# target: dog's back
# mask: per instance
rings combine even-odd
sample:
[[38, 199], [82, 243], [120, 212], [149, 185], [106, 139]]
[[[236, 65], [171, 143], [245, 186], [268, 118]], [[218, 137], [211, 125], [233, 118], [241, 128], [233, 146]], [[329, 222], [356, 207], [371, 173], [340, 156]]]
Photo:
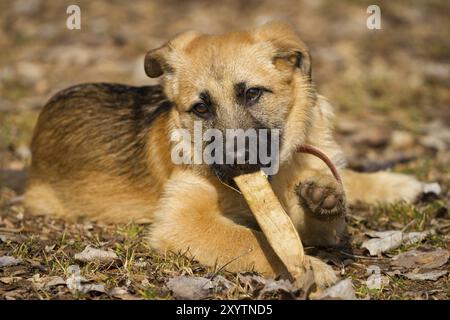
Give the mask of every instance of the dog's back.
[[[98, 83], [100, 84], [83, 84], [71, 87], [56, 94], [43, 108], [38, 121], [32, 143], [32, 162], [26, 197], [26, 205], [34, 213], [52, 213], [59, 216], [74, 217], [81, 215], [87, 215], [94, 219], [103, 215], [107, 221], [109, 216], [117, 220], [113, 212], [126, 202], [127, 211], [134, 209], [142, 210], [138, 201], [142, 191], [129, 192], [137, 186], [146, 184], [143, 188], [156, 194], [160, 187], [160, 178], [151, 176], [159, 174], [148, 167], [146, 143], [161, 143], [156, 149], [164, 148], [165, 139], [158, 139], [162, 132], [151, 128], [161, 126], [171, 107], [164, 95], [160, 86], [133, 87], [124, 85]], [[160, 170], [165, 166], [162, 162]]]

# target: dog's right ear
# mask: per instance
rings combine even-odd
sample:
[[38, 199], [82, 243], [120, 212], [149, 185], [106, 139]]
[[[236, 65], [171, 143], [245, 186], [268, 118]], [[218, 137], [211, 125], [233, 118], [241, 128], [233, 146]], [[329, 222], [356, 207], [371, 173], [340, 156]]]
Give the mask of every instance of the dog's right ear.
[[197, 32], [191, 31], [187, 31], [177, 36], [168, 42], [164, 45], [158, 48], [151, 50], [146, 54], [144, 64], [145, 71], [148, 76], [152, 78], [158, 77], [166, 73], [172, 73], [176, 70], [176, 66], [180, 61], [182, 56], [181, 51], [195, 38], [199, 35]]
[[154, 49], [148, 52], [145, 57], [144, 64], [145, 72], [149, 77], [154, 78], [161, 76], [165, 72], [170, 72], [170, 66], [166, 63], [166, 58], [168, 54], [168, 48], [167, 44], [159, 48]]

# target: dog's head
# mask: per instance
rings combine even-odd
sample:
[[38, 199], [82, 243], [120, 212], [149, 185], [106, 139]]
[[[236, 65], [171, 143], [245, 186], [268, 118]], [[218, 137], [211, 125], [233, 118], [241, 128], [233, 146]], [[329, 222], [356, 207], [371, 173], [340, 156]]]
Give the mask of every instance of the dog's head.
[[[223, 134], [225, 144], [231, 139], [235, 141], [240, 139], [227, 134], [227, 129], [241, 129], [246, 132], [251, 129], [257, 132], [256, 145], [250, 146], [252, 140], [247, 136], [243, 139], [247, 142], [243, 147], [216, 149], [215, 152], [224, 152], [223, 163], [215, 163], [211, 166], [222, 175], [228, 176], [247, 171], [251, 171], [262, 166], [258, 156], [257, 163], [248, 162], [248, 158], [260, 149], [265, 148], [264, 152], [282, 162], [289, 158], [297, 144], [304, 140], [306, 128], [309, 124], [310, 111], [314, 103], [315, 93], [311, 84], [311, 62], [309, 53], [305, 45], [288, 25], [277, 23], [270, 23], [254, 30], [217, 35], [205, 35], [194, 32], [186, 32], [176, 37], [161, 47], [148, 52], [145, 59], [145, 70], [148, 76], [155, 77], [164, 76], [164, 87], [166, 94], [175, 106], [175, 122], [177, 127], [189, 131], [194, 138], [195, 123], [200, 124], [203, 134], [210, 129]], [[279, 136], [279, 155], [274, 154], [273, 145], [266, 139], [273, 139], [275, 134]], [[232, 150], [236, 153], [228, 159], [238, 160], [240, 155], [245, 155], [245, 162], [227, 163], [227, 156]], [[203, 148], [212, 142], [203, 142]]]

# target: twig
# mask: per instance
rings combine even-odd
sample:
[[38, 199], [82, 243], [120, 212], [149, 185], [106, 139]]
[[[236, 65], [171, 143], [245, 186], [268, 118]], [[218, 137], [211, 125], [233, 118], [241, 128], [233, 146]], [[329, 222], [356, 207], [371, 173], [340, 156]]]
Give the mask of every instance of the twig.
[[433, 228], [435, 229], [433, 230], [439, 230], [444, 229], [448, 227], [450, 227], [450, 223], [448, 223], [443, 225]]
[[344, 255], [351, 257], [360, 259], [373, 260], [382, 260], [385, 258], [372, 257], [368, 257], [357, 255], [351, 254], [341, 250], [338, 250], [338, 252], [342, 253]]
[[22, 227], [15, 229], [6, 228], [0, 227], [0, 232], [13, 233], [19, 233], [23, 231], [25, 229]]
[[405, 232], [405, 230], [415, 222], [416, 222], [416, 219], [414, 219], [412, 220], [404, 226], [401, 230], [401, 232]]
[[244, 253], [232, 259], [220, 267], [219, 268], [210, 278], [211, 282], [219, 273], [220, 272], [226, 268], [226, 266], [227, 266], [233, 262], [250, 253], [250, 251], [245, 253]]

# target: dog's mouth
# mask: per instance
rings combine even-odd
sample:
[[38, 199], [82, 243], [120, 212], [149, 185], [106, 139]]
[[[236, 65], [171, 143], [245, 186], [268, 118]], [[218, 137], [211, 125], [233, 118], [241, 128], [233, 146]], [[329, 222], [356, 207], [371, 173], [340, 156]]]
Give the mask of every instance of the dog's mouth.
[[235, 164], [231, 165], [225, 164], [214, 164], [210, 165], [211, 169], [221, 182], [235, 189], [239, 189], [232, 178], [245, 174], [253, 173], [260, 170], [268, 166], [259, 164]]
[[[265, 132], [255, 131], [257, 135], [253, 137], [244, 135], [237, 138], [231, 138], [235, 140], [225, 140], [222, 149], [212, 148], [211, 158], [207, 160], [213, 160], [208, 162], [210, 168], [221, 181], [229, 185], [234, 185], [233, 178], [240, 175], [251, 173], [262, 170], [269, 176], [276, 174], [278, 170], [280, 141], [278, 131], [275, 136], [270, 130]], [[208, 147], [216, 140], [212, 140], [205, 145]], [[221, 154], [216, 154], [217, 150]]]
[[226, 164], [212, 164], [210, 167], [219, 177], [224, 179], [225, 180], [231, 180], [235, 177], [243, 174], [250, 173], [257, 171], [261, 169], [261, 166], [257, 164], [234, 164], [230, 165]]

